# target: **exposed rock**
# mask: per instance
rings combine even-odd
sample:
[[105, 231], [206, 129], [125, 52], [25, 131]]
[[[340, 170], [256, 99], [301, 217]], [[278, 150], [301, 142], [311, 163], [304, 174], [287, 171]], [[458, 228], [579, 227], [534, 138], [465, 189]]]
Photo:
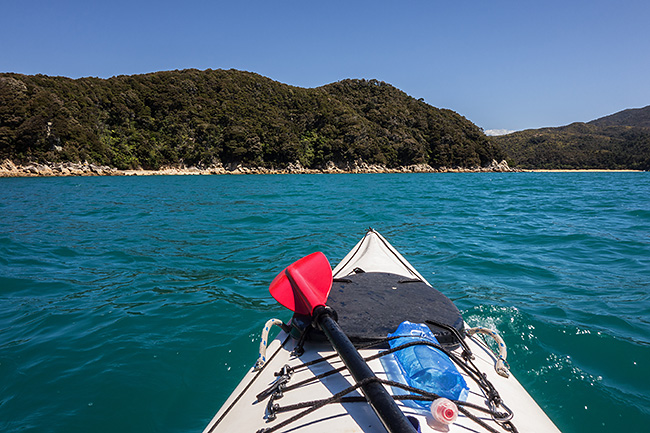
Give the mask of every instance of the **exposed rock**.
[[301, 165], [300, 161], [296, 160], [294, 163], [290, 163], [287, 167], [287, 171], [290, 173], [305, 173], [305, 168]]
[[18, 170], [17, 168], [11, 160], [7, 159], [0, 164], [0, 177], [13, 177], [18, 175]]
[[68, 176], [125, 175], [210, 175], [233, 174], [291, 174], [336, 173], [421, 173], [474, 172], [506, 172], [519, 171], [511, 169], [505, 160], [499, 163], [495, 160], [485, 167], [456, 167], [450, 168], [446, 167], [434, 168], [426, 164], [420, 164], [391, 168], [378, 164], [369, 164], [361, 160], [357, 160], [352, 163], [337, 164], [330, 161], [323, 167], [319, 169], [307, 169], [298, 160], [282, 168], [252, 167], [239, 164], [230, 164], [225, 167], [220, 162], [215, 162], [209, 166], [189, 167], [182, 164], [177, 167], [163, 167], [157, 170], [145, 170], [141, 169], [129, 170], [119, 170], [113, 167], [95, 165], [86, 161], [75, 163], [70, 162], [60, 163], [31, 164], [16, 166], [12, 161], [7, 159], [0, 164], [0, 177], [41, 176]]
[[340, 173], [343, 171], [331, 161], [328, 161], [323, 171], [327, 173]]
[[422, 173], [430, 173], [437, 172], [437, 170], [427, 164], [415, 164], [417, 165], [413, 165], [406, 167], [409, 172]]
[[45, 165], [40, 164], [36, 166], [37, 174], [40, 176], [53, 176], [54, 174], [53, 170], [49, 167]]
[[493, 172], [510, 172], [514, 171], [509, 166], [507, 162], [508, 161], [502, 160], [501, 162], [497, 163], [497, 161], [493, 159], [491, 163], [488, 166], [484, 167], [485, 172], [486, 171]]

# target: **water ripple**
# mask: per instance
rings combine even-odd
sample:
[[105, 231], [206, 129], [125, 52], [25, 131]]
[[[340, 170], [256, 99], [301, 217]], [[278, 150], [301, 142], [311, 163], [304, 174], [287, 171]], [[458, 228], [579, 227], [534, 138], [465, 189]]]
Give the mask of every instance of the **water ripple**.
[[512, 370], [564, 432], [636, 431], [649, 422], [650, 308], [650, 177], [647, 173], [521, 173], [517, 174], [446, 174], [237, 176], [1, 179], [0, 198], [0, 353], [0, 431], [46, 430], [71, 432], [131, 430], [200, 431], [254, 361], [261, 325], [272, 315], [286, 320], [289, 314], [269, 297], [268, 285], [278, 271], [303, 255], [320, 249], [336, 264], [371, 225], [389, 239], [433, 285], [455, 301], [468, 323], [498, 329], [508, 344]]

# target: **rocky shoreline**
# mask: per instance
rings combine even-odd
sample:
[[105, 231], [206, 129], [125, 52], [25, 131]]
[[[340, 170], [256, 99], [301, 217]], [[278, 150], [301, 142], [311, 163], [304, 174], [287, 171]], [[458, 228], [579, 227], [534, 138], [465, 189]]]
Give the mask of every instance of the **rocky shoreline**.
[[336, 165], [331, 162], [323, 169], [310, 169], [302, 167], [299, 162], [292, 163], [283, 168], [250, 167], [232, 164], [225, 166], [218, 164], [206, 167], [165, 167], [158, 170], [120, 170], [112, 167], [95, 165], [87, 162], [79, 163], [58, 163], [15, 165], [12, 161], [7, 159], [0, 164], [0, 177], [48, 177], [71, 176], [121, 176], [136, 175], [140, 176], [153, 175], [194, 175], [283, 174], [317, 174], [340, 173], [434, 173], [485, 172], [514, 172], [519, 170], [510, 168], [505, 160], [498, 163], [495, 159], [489, 166], [466, 168], [462, 167], [446, 168], [448, 167], [434, 168], [426, 164], [421, 164], [392, 168], [360, 162], [343, 166]]

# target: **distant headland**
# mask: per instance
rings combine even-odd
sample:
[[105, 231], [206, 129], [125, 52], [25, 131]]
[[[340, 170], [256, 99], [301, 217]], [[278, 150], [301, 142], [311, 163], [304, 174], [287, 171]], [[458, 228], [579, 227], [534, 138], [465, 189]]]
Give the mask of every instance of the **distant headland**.
[[582, 170], [586, 169], [611, 170], [650, 170], [650, 106], [636, 109], [629, 109], [585, 123], [579, 122], [560, 127], [524, 130], [492, 138], [505, 153], [509, 162], [516, 161], [515, 167], [526, 169], [549, 170]]

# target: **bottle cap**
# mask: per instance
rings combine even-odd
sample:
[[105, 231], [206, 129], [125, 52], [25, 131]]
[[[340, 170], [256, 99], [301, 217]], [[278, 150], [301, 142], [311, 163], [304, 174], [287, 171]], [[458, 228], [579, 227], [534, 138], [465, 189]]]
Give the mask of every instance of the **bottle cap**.
[[437, 398], [431, 405], [431, 414], [435, 420], [444, 424], [449, 424], [453, 423], [456, 419], [458, 415], [458, 409], [455, 403], [445, 398]]

